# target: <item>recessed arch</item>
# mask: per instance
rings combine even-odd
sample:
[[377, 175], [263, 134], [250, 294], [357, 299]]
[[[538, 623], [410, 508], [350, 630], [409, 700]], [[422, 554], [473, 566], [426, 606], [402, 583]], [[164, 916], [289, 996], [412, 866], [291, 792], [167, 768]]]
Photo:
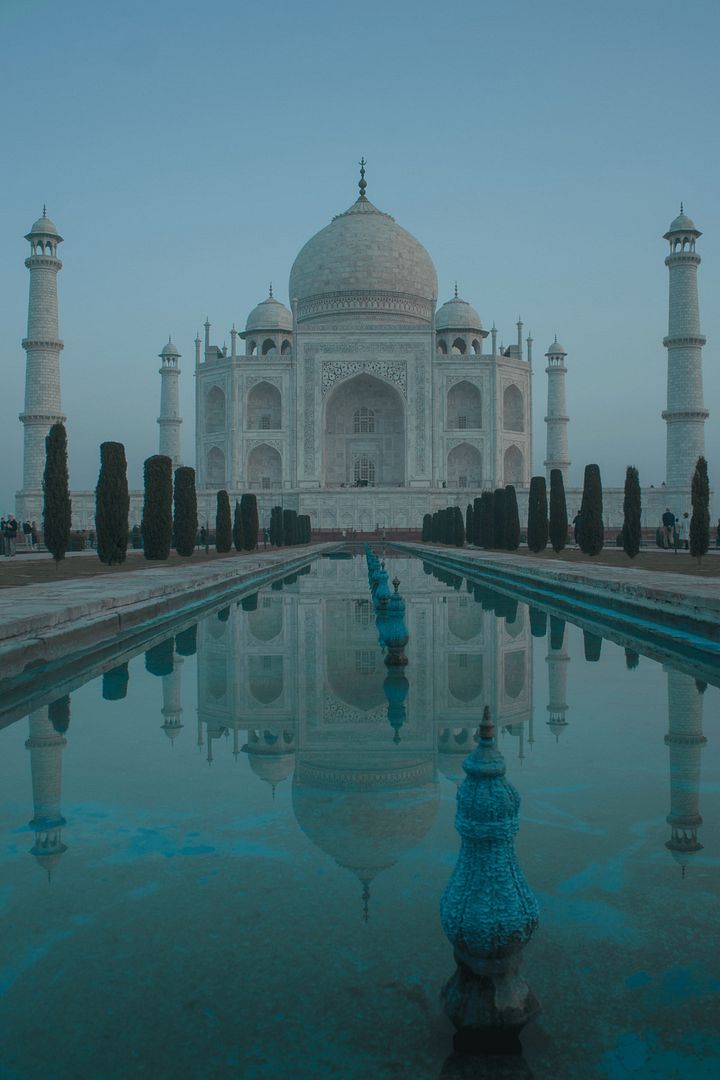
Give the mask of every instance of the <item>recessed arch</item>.
[[482, 343], [481, 339], [473, 339], [471, 344], [473, 353], [476, 355], [482, 355]]
[[505, 655], [503, 664], [504, 672], [504, 687], [506, 696], [513, 699], [519, 698], [525, 687], [526, 654], [524, 650], [510, 652]]
[[512, 384], [505, 388], [503, 395], [503, 427], [507, 430], [521, 432], [525, 431], [524, 410], [524, 399], [521, 391], [516, 385]]
[[467, 350], [466, 342], [462, 337], [458, 337], [453, 341], [451, 350], [453, 354], [457, 354], [464, 355]]
[[250, 692], [257, 702], [264, 704], [269, 704], [277, 700], [282, 694], [284, 686], [283, 657], [277, 655], [249, 656], [248, 671], [248, 684]]
[[263, 598], [263, 602], [254, 611], [246, 613], [246, 620], [252, 636], [257, 640], [265, 643], [271, 641], [279, 636], [283, 629], [283, 618], [284, 608], [282, 599], [271, 596]]
[[462, 443], [449, 451], [447, 458], [447, 482], [450, 487], [471, 488], [480, 488], [482, 480], [482, 457], [478, 448], [467, 443]]
[[324, 482], [326, 486], [352, 486], [356, 485], [355, 464], [362, 458], [366, 459], [366, 470], [374, 471], [375, 485], [402, 486], [405, 481], [405, 402], [398, 390], [386, 380], [367, 373], [361, 373], [343, 381], [330, 392], [325, 403], [323, 426], [323, 442]]
[[281, 355], [286, 355], [290, 352], [292, 347], [290, 341], [286, 339], [282, 343], [280, 353], [281, 351]]
[[274, 351], [276, 351], [276, 344], [274, 339], [268, 338], [263, 341], [261, 350], [263, 357]]
[[483, 658], [481, 654], [464, 653], [451, 653], [448, 657], [448, 688], [450, 695], [458, 701], [467, 704], [476, 700], [483, 692]]
[[212, 447], [208, 452], [206, 468], [206, 483], [208, 487], [222, 488], [225, 484], [226, 475], [225, 462], [225, 453], [218, 447]]
[[452, 386], [449, 390], [447, 396], [447, 426], [449, 430], [478, 429], [482, 427], [482, 398], [479, 388], [466, 380]]
[[247, 355], [254, 355], [257, 349], [257, 342], [253, 339], [249, 339], [246, 344], [246, 351]]
[[282, 484], [282, 457], [277, 449], [266, 444], [261, 444], [253, 448], [248, 456], [247, 463], [247, 480], [250, 487], [265, 490], [278, 489]]
[[225, 393], [220, 387], [215, 385], [208, 390], [205, 403], [205, 430], [211, 433], [225, 430], [226, 420], [226, 404]]
[[482, 610], [480, 606], [472, 602], [466, 597], [450, 596], [447, 601], [447, 619], [449, 632], [459, 641], [468, 642], [482, 634], [483, 624]]
[[280, 390], [270, 382], [262, 381], [251, 388], [247, 396], [247, 425], [249, 430], [280, 430], [282, 423], [282, 400]]
[[436, 347], [437, 352], [442, 355], [447, 355], [448, 351], [447, 344], [444, 339], [438, 339]]
[[505, 450], [503, 461], [503, 477], [505, 485], [515, 485], [522, 484], [523, 480], [523, 455], [519, 448], [513, 444]]

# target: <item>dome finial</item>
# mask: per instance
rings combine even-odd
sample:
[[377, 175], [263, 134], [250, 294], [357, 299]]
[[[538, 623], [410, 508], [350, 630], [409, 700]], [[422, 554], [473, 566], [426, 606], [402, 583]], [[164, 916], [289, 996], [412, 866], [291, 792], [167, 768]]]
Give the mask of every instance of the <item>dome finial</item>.
[[44, 202], [43, 207], [43, 215], [42, 213], [43, 218], [46, 218], [47, 216], [46, 209], [46, 205]]
[[684, 208], [683, 203], [681, 200], [680, 207], [680, 212], [681, 214], [684, 213]]
[[457, 299], [458, 297], [458, 286], [457, 281], [455, 281], [454, 288], [454, 298]]
[[273, 299], [273, 289], [272, 280], [269, 285], [269, 298]]
[[367, 183], [365, 179], [365, 168], [366, 162], [363, 156], [360, 162], [360, 179], [358, 185], [360, 192], [360, 197], [365, 199], [365, 191], [367, 187]]

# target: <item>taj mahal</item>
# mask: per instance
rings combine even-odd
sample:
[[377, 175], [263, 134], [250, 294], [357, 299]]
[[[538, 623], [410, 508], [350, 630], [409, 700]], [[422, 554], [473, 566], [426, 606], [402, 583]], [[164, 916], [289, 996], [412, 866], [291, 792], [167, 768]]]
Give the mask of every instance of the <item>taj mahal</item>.
[[[233, 500], [246, 490], [257, 493], [262, 522], [276, 503], [310, 516], [314, 530], [419, 529], [424, 514], [454, 503], [462, 507], [483, 491], [513, 483], [524, 519], [532, 464], [533, 341], [518, 318], [511, 345], [498, 345], [498, 328], [486, 329], [477, 310], [457, 293], [438, 306], [437, 274], [432, 259], [421, 243], [369, 200], [363, 160], [357, 200], [305, 243], [295, 259], [289, 276], [289, 308], [272, 293], [250, 311], [242, 331], [230, 329], [230, 348], [215, 344], [209, 318], [194, 344], [195, 406], [195, 462], [200, 516], [213, 520], [216, 492], [225, 487]], [[667, 469], [664, 487], [643, 492], [644, 524], [656, 523], [669, 500], [677, 510], [687, 509], [694, 462], [704, 453], [703, 344], [699, 320], [696, 241], [701, 233], [682, 209], [666, 231], [670, 285], [667, 349]], [[59, 231], [44, 211], [28, 233], [30, 289], [26, 358], [23, 483], [16, 500], [18, 517], [41, 520], [44, 441], [51, 424], [64, 418], [61, 405], [57, 287]], [[556, 337], [544, 353], [547, 397], [544, 470], [561, 469], [567, 485], [570, 464], [565, 350]], [[182, 465], [180, 404], [181, 353], [171, 339], [160, 351], [159, 451]], [[93, 528], [94, 492], [73, 492], [73, 523], [76, 528]], [[605, 489], [606, 525], [621, 524], [622, 488]], [[141, 521], [142, 492], [131, 493], [131, 523]], [[568, 506], [579, 504], [580, 492], [568, 490]]]

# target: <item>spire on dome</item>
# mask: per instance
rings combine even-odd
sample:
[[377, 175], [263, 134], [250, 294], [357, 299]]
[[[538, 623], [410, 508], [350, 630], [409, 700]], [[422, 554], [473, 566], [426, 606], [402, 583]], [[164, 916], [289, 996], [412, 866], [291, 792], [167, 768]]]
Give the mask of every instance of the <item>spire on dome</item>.
[[680, 207], [680, 212], [681, 214], [684, 213], [684, 208], [683, 203], [681, 200]]
[[455, 281], [454, 288], [454, 298], [457, 299], [458, 297], [458, 285], [457, 281]]
[[46, 206], [45, 202], [43, 205], [43, 212], [42, 217], [45, 218], [47, 217]]
[[367, 183], [365, 179], [365, 168], [366, 162], [363, 156], [360, 162], [360, 179], [358, 185], [360, 192], [360, 198], [365, 198], [365, 192], [367, 187]]
[[269, 285], [269, 298], [273, 299], [273, 289], [272, 280]]

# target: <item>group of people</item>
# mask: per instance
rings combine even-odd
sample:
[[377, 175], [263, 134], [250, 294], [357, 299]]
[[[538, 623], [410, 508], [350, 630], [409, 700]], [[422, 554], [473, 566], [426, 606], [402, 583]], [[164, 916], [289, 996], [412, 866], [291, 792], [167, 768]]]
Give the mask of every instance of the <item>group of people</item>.
[[689, 513], [685, 511], [682, 516], [677, 516], [667, 507], [662, 516], [662, 546], [667, 549], [679, 547], [685, 549], [689, 549]]
[[35, 521], [25, 520], [21, 527], [12, 513], [0, 519], [0, 532], [4, 557], [12, 557], [16, 555], [18, 534], [21, 530], [27, 546], [30, 550], [34, 550], [37, 544], [37, 530]]

